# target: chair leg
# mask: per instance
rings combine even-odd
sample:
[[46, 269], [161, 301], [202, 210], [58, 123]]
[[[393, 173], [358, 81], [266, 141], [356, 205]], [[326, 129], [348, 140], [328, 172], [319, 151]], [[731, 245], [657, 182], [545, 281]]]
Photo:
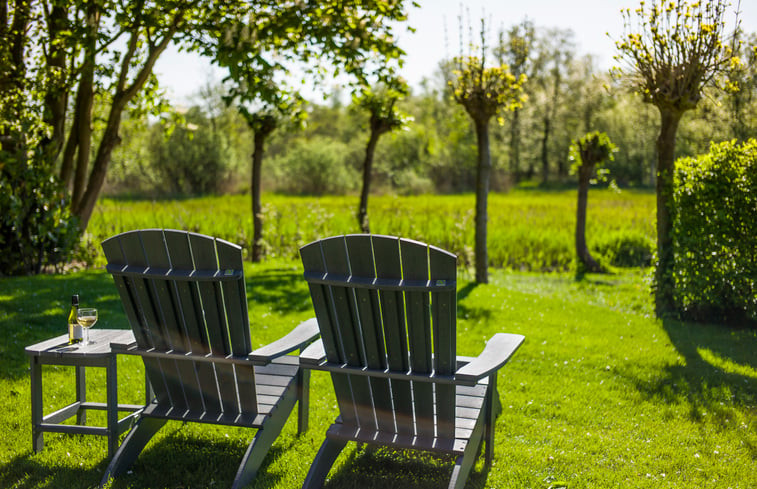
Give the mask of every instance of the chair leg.
[[346, 445], [346, 441], [331, 439], [327, 437], [318, 452], [313, 462], [302, 487], [304, 489], [320, 489], [336, 459]]
[[108, 466], [100, 482], [100, 487], [104, 486], [109, 480], [123, 474], [131, 466], [153, 436], [166, 422], [166, 420], [146, 417], [140, 417], [135, 424], [131, 431], [129, 432]]
[[471, 438], [469, 439], [463, 454], [458, 456], [456, 460], [456, 464], [453, 470], [448, 489], [461, 489], [464, 487], [481, 447], [483, 433], [486, 422], [484, 418], [486, 414], [482, 412], [475, 426]]
[[298, 436], [304, 433], [308, 430], [309, 412], [309, 396], [310, 374], [310, 370], [300, 368], [298, 374], [297, 380], [298, 398]]
[[493, 459], [494, 449], [495, 424], [496, 418], [501, 413], [501, 405], [497, 388], [497, 378], [495, 373], [489, 377], [489, 387], [485, 401], [485, 427], [484, 431], [485, 451], [484, 455], [486, 465], [490, 466]]
[[239, 489], [249, 484], [255, 477], [273, 443], [281, 432], [292, 410], [297, 399], [297, 391], [296, 386], [292, 386], [280, 400], [275, 410], [258, 431], [250, 444], [241, 462], [231, 489]]

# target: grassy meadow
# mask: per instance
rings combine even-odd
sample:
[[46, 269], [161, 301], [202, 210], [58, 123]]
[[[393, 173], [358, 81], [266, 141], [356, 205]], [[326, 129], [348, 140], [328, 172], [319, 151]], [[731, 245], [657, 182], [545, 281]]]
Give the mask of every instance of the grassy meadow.
[[[527, 342], [498, 374], [503, 411], [496, 424], [495, 462], [487, 469], [480, 459], [467, 488], [715, 488], [752, 489], [757, 469], [757, 330], [654, 319], [649, 269], [623, 268], [613, 274], [576, 276], [571, 272], [539, 273], [521, 270], [565, 270], [572, 260], [573, 192], [494, 194], [490, 201], [490, 248], [493, 262], [507, 267], [492, 269], [490, 284], [476, 285], [464, 270], [458, 283], [458, 354], [476, 355], [491, 335], [500, 331], [524, 334]], [[31, 450], [29, 368], [23, 347], [64, 332], [70, 295], [80, 293], [82, 305], [98, 307], [101, 316], [96, 328], [129, 328], [111, 278], [99, 267], [65, 274], [0, 279], [0, 397], [0, 488], [86, 488], [96, 486], [108, 462], [105, 437], [45, 434], [45, 449], [36, 455]], [[355, 231], [353, 198], [305, 198], [265, 196], [270, 258], [263, 263], [244, 265], [254, 348], [276, 339], [313, 314], [300, 263], [293, 259], [299, 245], [321, 236]], [[111, 488], [176, 488], [229, 487], [253, 430], [170, 422], [150, 443], [128, 475], [112, 483]], [[249, 196], [165, 202], [102, 201], [92, 220], [89, 239], [94, 242], [120, 231], [140, 227], [173, 227], [217, 235], [241, 244], [250, 244]], [[400, 234], [457, 251], [472, 247], [472, 196], [377, 198], [370, 201], [373, 232]], [[349, 445], [333, 468], [326, 488], [446, 488], [452, 461], [411, 453]], [[329, 376], [315, 371], [311, 383], [310, 431], [297, 437], [295, 416], [291, 417], [251, 488], [299, 488], [337, 410]], [[590, 193], [588, 242], [618, 233], [639, 233], [653, 239], [653, 194], [602, 191]], [[61, 408], [75, 395], [72, 368], [47, 366], [43, 372], [45, 413]], [[119, 401], [138, 404], [144, 397], [143, 369], [138, 358], [119, 358]], [[104, 373], [91, 368], [87, 376], [91, 400], [104, 401]], [[534, 266], [527, 257], [542, 257]], [[103, 421], [91, 412], [92, 422]]]
[[[573, 263], [576, 197], [575, 191], [545, 192], [523, 190], [504, 194], [490, 194], [488, 238], [490, 266], [517, 270], [562, 271], [570, 269]], [[88, 228], [89, 251], [99, 252], [99, 242], [122, 231], [150, 227], [190, 230], [224, 238], [250, 251], [252, 242], [251, 197], [241, 195], [170, 201], [135, 201], [102, 199], [96, 208]], [[372, 196], [368, 204], [372, 233], [395, 235], [424, 241], [456, 253], [463, 266], [472, 265], [474, 244], [474, 194], [444, 196]], [[321, 237], [357, 232], [357, 197], [296, 197], [267, 194], [263, 196], [264, 239], [269, 257], [297, 259], [299, 247]], [[613, 243], [632, 237], [652, 245], [655, 237], [655, 198], [653, 193], [641, 191], [591, 190], [589, 197], [586, 240], [598, 253], [611, 252]], [[98, 264], [96, 255], [86, 258]]]

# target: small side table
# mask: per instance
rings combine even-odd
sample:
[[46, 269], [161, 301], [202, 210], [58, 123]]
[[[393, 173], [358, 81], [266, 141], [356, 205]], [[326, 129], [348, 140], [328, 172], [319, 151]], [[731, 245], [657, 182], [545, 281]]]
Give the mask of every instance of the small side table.
[[[111, 351], [110, 343], [130, 343], [134, 341], [133, 333], [129, 330], [93, 329], [89, 331], [90, 337], [95, 343], [91, 345], [76, 344], [70, 345], [66, 334], [26, 347], [25, 351], [30, 358], [31, 378], [32, 442], [35, 453], [44, 447], [44, 432], [53, 432], [108, 436], [108, 456], [112, 457], [117, 449], [119, 435], [129, 429], [144, 405], [118, 404], [117, 387], [117, 371], [116, 354]], [[44, 415], [42, 396], [42, 365], [75, 366], [76, 388], [76, 401], [52, 413]], [[86, 397], [85, 367], [102, 367], [106, 369], [106, 403], [87, 402]], [[85, 426], [87, 409], [105, 410], [107, 414], [107, 427]], [[76, 425], [59, 424], [76, 415]], [[117, 411], [130, 411], [130, 414], [119, 420]], [[150, 389], [146, 387], [146, 405], [150, 400]]]

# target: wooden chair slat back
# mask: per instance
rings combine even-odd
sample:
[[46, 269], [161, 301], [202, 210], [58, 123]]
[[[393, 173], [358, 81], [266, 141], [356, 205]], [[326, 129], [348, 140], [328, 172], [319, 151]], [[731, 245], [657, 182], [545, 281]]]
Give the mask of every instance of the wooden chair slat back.
[[[132, 231], [115, 236], [103, 242], [103, 249], [139, 348], [224, 357], [228, 355], [243, 356], [251, 352], [251, 345], [242, 264], [241, 247], [207, 236], [181, 231], [155, 229]], [[236, 367], [223, 363], [213, 364], [188, 360], [160, 359], [143, 357], [148, 377], [155, 392], [157, 402], [167, 404], [177, 411], [188, 410], [220, 415], [257, 414], [253, 367]]]
[[[307, 245], [300, 250], [328, 362], [402, 373], [452, 375], [455, 364], [455, 303], [456, 257], [442, 250], [414, 241], [385, 236], [367, 235], [349, 235], [324, 239]], [[448, 435], [450, 424], [454, 436], [454, 386], [441, 389], [431, 383], [334, 373], [332, 377], [344, 423], [366, 428], [420, 436]]]

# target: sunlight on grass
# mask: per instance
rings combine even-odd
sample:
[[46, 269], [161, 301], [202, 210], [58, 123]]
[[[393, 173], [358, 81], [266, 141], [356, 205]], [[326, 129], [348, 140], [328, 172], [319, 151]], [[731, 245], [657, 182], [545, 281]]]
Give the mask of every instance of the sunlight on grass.
[[739, 364], [718, 355], [708, 348], [698, 348], [697, 351], [703, 360], [715, 367], [722, 370], [727, 373], [740, 375], [757, 379], [757, 370], [748, 365]]
[[[495, 424], [495, 459], [488, 471], [479, 459], [468, 487], [535, 489], [566, 487], [570, 489], [621, 488], [648, 489], [713, 488], [754, 489], [757, 393], [757, 331], [655, 319], [649, 287], [649, 270], [627, 270], [611, 276], [589, 275], [578, 281], [572, 274], [540, 274], [492, 270], [490, 285], [476, 285], [461, 271], [458, 284], [458, 353], [476, 356], [494, 332], [524, 333], [527, 341], [497, 377], [503, 411]], [[27, 489], [44, 487], [95, 488], [108, 462], [105, 437], [46, 434], [44, 451], [31, 453], [29, 362], [23, 347], [65, 332], [65, 316], [74, 292], [101, 311], [102, 329], [129, 327], [111, 277], [101, 269], [56, 276], [0, 278], [0, 299], [0, 395], [0, 486]], [[229, 487], [254, 430], [172, 422], [155, 436], [129, 475], [111, 485], [115, 488]], [[282, 259], [259, 264], [244, 263], [253, 348], [279, 338], [299, 322], [314, 316], [300, 262]], [[286, 489], [301, 487], [310, 465], [338, 411], [329, 374], [314, 371], [311, 381], [310, 430], [297, 437], [295, 416], [290, 418], [251, 488]], [[349, 444], [334, 466], [327, 489], [364, 487], [432, 489], [444, 483], [451, 471], [451, 462]], [[44, 367], [44, 409], [49, 413], [75, 397], [72, 367]], [[137, 404], [144, 399], [144, 370], [138, 357], [118, 358], [119, 400]], [[106, 396], [101, 368], [87, 373], [88, 399], [100, 403]]]

